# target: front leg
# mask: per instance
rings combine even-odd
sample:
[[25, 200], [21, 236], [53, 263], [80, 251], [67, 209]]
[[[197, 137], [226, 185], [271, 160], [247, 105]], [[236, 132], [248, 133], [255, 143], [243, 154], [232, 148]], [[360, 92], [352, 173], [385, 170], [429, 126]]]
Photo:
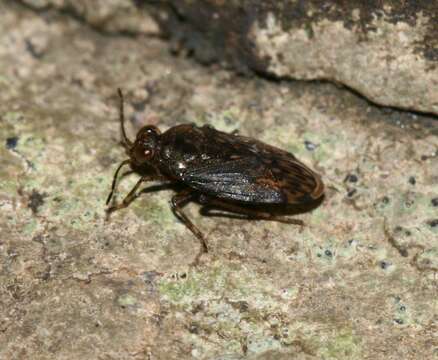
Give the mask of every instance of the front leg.
[[120, 204], [117, 204], [113, 205], [106, 209], [108, 216], [114, 211], [128, 207], [138, 196], [137, 190], [143, 182], [151, 181], [160, 179], [159, 177], [152, 175], [145, 175], [147, 176], [142, 176]]

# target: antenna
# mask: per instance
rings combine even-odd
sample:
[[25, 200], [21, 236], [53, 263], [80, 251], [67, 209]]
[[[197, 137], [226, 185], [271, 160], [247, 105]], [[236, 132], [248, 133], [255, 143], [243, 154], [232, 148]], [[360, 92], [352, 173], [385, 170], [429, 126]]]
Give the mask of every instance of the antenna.
[[122, 91], [119, 87], [118, 89], [117, 89], [120, 100], [120, 104], [119, 111], [120, 120], [122, 136], [122, 142], [123, 146], [127, 149], [129, 149], [133, 144], [128, 138], [126, 134], [124, 123], [125, 123], [124, 114], [124, 99]]

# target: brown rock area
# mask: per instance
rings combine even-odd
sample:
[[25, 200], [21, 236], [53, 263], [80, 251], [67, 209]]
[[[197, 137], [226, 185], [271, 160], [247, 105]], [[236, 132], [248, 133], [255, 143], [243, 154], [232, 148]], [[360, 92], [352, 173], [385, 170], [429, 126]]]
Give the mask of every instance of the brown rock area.
[[[166, 5], [159, 10], [155, 5], [140, 2], [118, 1], [58, 1], [0, 2], [0, 20], [0, 359], [366, 359], [435, 359], [438, 355], [438, 128], [435, 116], [378, 107], [347, 89], [328, 83], [264, 79], [256, 76], [241, 77], [216, 64], [201, 66], [187, 57], [170, 55], [168, 42], [161, 39], [152, 18], [170, 16]], [[296, 216], [307, 224], [303, 229], [286, 224], [201, 215], [198, 203], [186, 206], [187, 213], [208, 236], [210, 251], [196, 267], [191, 266], [200, 243], [173, 215], [169, 206], [172, 189], [145, 192], [130, 207], [105, 220], [105, 202], [117, 164], [126, 157], [119, 140], [117, 87], [124, 88], [129, 136], [145, 124], [155, 124], [163, 130], [186, 121], [259, 138], [289, 151], [321, 174], [327, 187], [325, 201], [313, 211]], [[116, 196], [119, 202], [139, 177], [128, 173], [121, 181]], [[259, 19], [250, 26], [253, 35], [270, 22]], [[213, 47], [203, 60], [217, 54]]]

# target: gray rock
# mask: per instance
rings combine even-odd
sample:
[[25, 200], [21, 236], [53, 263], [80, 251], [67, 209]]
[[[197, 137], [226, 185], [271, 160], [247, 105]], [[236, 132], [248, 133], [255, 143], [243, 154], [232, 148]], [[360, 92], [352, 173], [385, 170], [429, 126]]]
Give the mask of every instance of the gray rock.
[[139, 34], [157, 35], [159, 31], [156, 21], [154, 21], [144, 7], [140, 7], [136, 6], [136, 2], [131, 0], [101, 1], [73, 0], [19, 0], [24, 4], [33, 9], [39, 11], [54, 9], [65, 13], [69, 13], [85, 21], [92, 26], [101, 30], [113, 33], [120, 32]]
[[225, 59], [240, 69], [249, 69], [279, 78], [311, 80], [326, 80], [342, 84], [361, 94], [377, 104], [423, 112], [438, 114], [438, 3], [434, 1], [408, 1], [400, 2], [386, 1], [378, 5], [361, 1], [340, 2], [319, 0], [305, 1], [242, 1], [238, 2], [169, 0], [168, 16], [161, 23], [163, 28], [177, 40], [181, 40], [202, 61], [213, 60], [212, 53], [216, 53], [216, 59]]
[[199, 61], [206, 64], [223, 60], [240, 71], [255, 71], [271, 77], [306, 80], [326, 80], [344, 85], [361, 94], [377, 104], [420, 112], [438, 114], [438, 3], [434, 1], [405, 1], [399, 4], [389, 0], [378, 4], [367, 4], [360, 1], [339, 2], [323, 0], [299, 1], [242, 1], [238, 2], [177, 0], [144, 2], [129, 0], [109, 1], [21, 0], [29, 6], [38, 9], [54, 8], [72, 13], [97, 28], [112, 32], [121, 31], [137, 34], [159, 34], [157, 22], [164, 33], [171, 36], [173, 51], [183, 50], [194, 54]]

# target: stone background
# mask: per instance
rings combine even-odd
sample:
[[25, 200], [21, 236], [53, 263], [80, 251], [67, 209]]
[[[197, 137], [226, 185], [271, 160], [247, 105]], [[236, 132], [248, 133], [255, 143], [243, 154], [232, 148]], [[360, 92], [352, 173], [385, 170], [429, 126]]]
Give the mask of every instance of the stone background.
[[167, 0], [162, 6], [165, 16], [158, 13], [156, 17], [173, 40], [191, 50], [199, 61], [207, 62], [219, 59], [226, 60], [238, 69], [255, 71], [272, 77], [284, 79], [325, 80], [342, 84], [378, 104], [438, 115], [438, 2], [425, 0], [384, 1], [271, 0], [260, 1], [244, 0], [230, 2], [218, 0], [195, 1], [191, 0]]
[[[190, 36], [177, 39], [170, 33], [171, 43], [162, 38], [161, 33], [172, 19], [168, 9], [126, 1], [4, 1], [0, 3], [0, 284], [0, 359], [434, 359], [438, 357], [438, 127], [434, 107], [421, 108], [417, 99], [392, 87], [393, 98], [411, 99], [408, 107], [370, 96], [368, 100], [351, 89], [327, 81], [298, 81], [274, 69], [287, 69], [291, 63], [287, 58], [281, 68], [270, 62], [268, 71], [281, 76], [281, 80], [253, 75], [243, 77], [219, 64], [233, 64], [233, 56], [218, 58], [216, 47], [206, 48], [200, 59], [209, 66], [203, 66], [184, 54], [200, 55], [186, 43], [207, 44], [209, 39], [193, 37], [190, 20], [173, 26], [184, 26]], [[190, 266], [200, 246], [197, 240], [173, 215], [168, 204], [172, 190], [145, 193], [131, 206], [105, 221], [105, 201], [116, 166], [125, 156], [119, 142], [116, 87], [124, 88], [131, 137], [142, 124], [151, 123], [163, 128], [190, 121], [252, 136], [289, 150], [321, 174], [327, 186], [325, 201], [314, 211], [298, 216], [308, 224], [304, 230], [284, 224], [201, 216], [198, 204], [187, 205], [187, 212], [207, 235], [211, 250], [197, 267]], [[118, 201], [136, 181], [136, 174], [130, 174], [119, 185]], [[366, 73], [361, 65], [350, 65], [350, 72]], [[426, 77], [420, 68], [411, 69], [418, 79]], [[432, 98], [436, 92], [436, 83], [428, 83]], [[244, 66], [265, 73], [247, 61]]]

